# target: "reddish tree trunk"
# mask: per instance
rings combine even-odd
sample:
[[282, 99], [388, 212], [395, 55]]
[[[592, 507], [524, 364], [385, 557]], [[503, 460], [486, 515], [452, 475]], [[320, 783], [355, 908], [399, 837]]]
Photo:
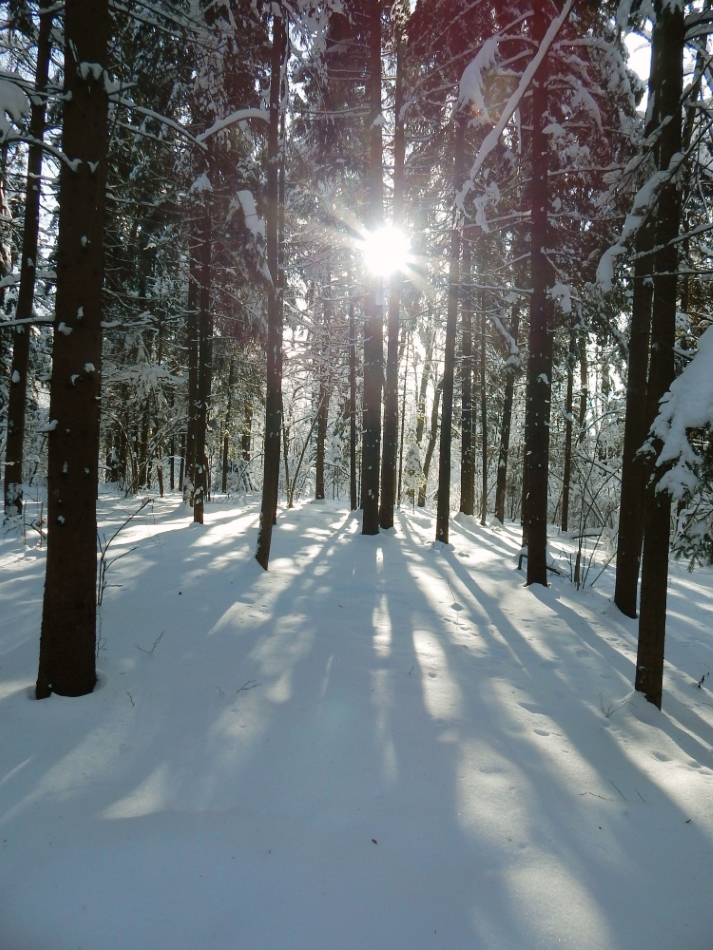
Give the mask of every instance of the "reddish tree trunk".
[[[393, 527], [393, 518], [396, 490], [396, 460], [398, 429], [398, 362], [400, 301], [402, 277], [399, 271], [391, 275], [388, 310], [388, 343], [384, 398], [384, 422], [381, 482], [380, 527], [386, 529]], [[403, 211], [405, 148], [405, 133], [403, 115], [403, 63], [405, 42], [402, 30], [398, 28], [396, 40], [396, 55], [394, 163], [393, 218], [396, 228], [401, 227]]]
[[[362, 446], [362, 489], [361, 494], [363, 511], [362, 534], [374, 535], [379, 533], [379, 489], [381, 438], [381, 404], [383, 377], [383, 285], [381, 277], [372, 275], [366, 297], [366, 321], [364, 339], [363, 435]], [[368, 64], [370, 93], [370, 148], [369, 169], [370, 229], [374, 232], [381, 228], [383, 216], [383, 189], [381, 103], [381, 0], [369, 0], [369, 60]]]
[[[460, 280], [461, 215], [454, 206], [449, 259], [449, 288], [445, 345], [441, 427], [439, 453], [439, 477], [437, 503], [436, 540], [446, 544], [449, 540], [450, 488], [451, 464], [451, 437], [454, 381], [455, 347]], [[464, 165], [465, 117], [458, 115], [455, 122], [454, 163], [454, 194], [462, 187]]]
[[48, 449], [48, 541], [39, 666], [36, 694], [41, 699], [53, 692], [74, 697], [92, 692], [96, 681], [95, 654], [96, 600], [96, 498], [98, 479], [99, 422], [99, 376], [101, 368], [101, 300], [103, 273], [108, 100], [105, 85], [109, 27], [108, 0], [67, 0], [65, 7], [65, 69], [63, 107], [63, 150], [70, 162], [61, 162], [55, 336], [53, 348]]
[[[651, 471], [644, 499], [644, 541], [638, 647], [635, 688], [660, 709], [662, 698], [668, 571], [671, 499], [668, 493], [656, 491], [660, 473]], [[674, 353], [677, 293], [678, 248], [675, 242], [680, 228], [681, 194], [679, 185], [674, 179], [662, 188], [655, 214], [655, 265], [651, 339], [651, 354], [647, 394], [649, 419], [653, 418], [661, 398], [669, 388], [675, 376]], [[685, 28], [683, 9], [659, 0], [655, 5], [656, 25], [653, 40], [654, 56], [659, 55], [659, 93], [653, 110], [663, 128], [655, 153], [657, 167], [665, 171], [681, 148], [681, 98], [683, 87], [683, 59]]]
[[266, 242], [267, 261], [272, 279], [268, 293], [267, 378], [264, 458], [262, 499], [256, 558], [264, 570], [268, 568], [279, 481], [279, 466], [282, 417], [281, 369], [282, 365], [281, 283], [279, 272], [278, 223], [280, 144], [279, 139], [281, 92], [281, 75], [286, 43], [286, 26], [281, 5], [274, 4], [270, 99], [270, 117], [268, 139]]
[[[549, 189], [548, 184], [548, 138], [543, 131], [547, 122], [547, 103], [548, 57], [545, 57], [533, 80], [532, 90], [532, 161], [531, 194], [531, 281], [532, 285], [526, 403], [526, 442], [527, 494], [525, 510], [525, 532], [528, 548], [527, 583], [547, 585], [546, 561], [550, 411], [551, 399], [552, 341], [551, 331], [553, 303], [547, 292], [552, 283], [551, 266], [547, 258]], [[547, 26], [546, 0], [534, 0], [533, 35], [537, 47], [542, 43]]]

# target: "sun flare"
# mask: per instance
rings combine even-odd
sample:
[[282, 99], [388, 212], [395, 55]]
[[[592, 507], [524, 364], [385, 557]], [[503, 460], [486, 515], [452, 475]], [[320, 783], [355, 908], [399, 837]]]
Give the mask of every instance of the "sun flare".
[[363, 251], [367, 268], [371, 273], [381, 276], [386, 277], [398, 271], [404, 270], [408, 262], [410, 248], [406, 236], [399, 230], [391, 226], [386, 226], [368, 235], [363, 242]]

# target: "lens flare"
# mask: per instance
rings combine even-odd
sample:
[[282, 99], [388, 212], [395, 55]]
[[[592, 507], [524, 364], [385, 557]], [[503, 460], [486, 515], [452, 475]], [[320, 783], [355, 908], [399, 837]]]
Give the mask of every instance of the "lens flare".
[[404, 270], [408, 262], [409, 256], [409, 244], [405, 235], [399, 230], [390, 226], [386, 226], [367, 236], [363, 242], [363, 251], [366, 265], [369, 271], [376, 275], [386, 277], [400, 270]]

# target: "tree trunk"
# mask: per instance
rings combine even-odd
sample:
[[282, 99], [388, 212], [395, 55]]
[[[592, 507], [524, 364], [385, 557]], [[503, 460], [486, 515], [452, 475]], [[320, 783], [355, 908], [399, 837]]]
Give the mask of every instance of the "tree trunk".
[[55, 334], [52, 359], [49, 424], [47, 560], [36, 698], [57, 694], [77, 697], [93, 691], [96, 680], [95, 653], [96, 617], [96, 499], [98, 480], [99, 425], [98, 391], [101, 366], [101, 335], [108, 99], [105, 86], [109, 24], [108, 0], [67, 0], [65, 7], [65, 62], [63, 108], [63, 150], [71, 163], [61, 162]]
[[137, 490], [140, 490], [148, 485], [148, 450], [149, 428], [149, 417], [148, 400], [147, 398], [141, 415], [141, 421], [138, 430], [138, 438], [136, 448], [136, 461], [138, 476]]
[[[278, 145], [278, 199], [277, 222], [277, 317], [278, 328], [277, 373], [280, 383], [280, 427], [283, 433], [284, 405], [282, 390], [283, 362], [284, 291], [285, 287], [285, 137], [286, 122], [285, 112], [281, 112]], [[274, 492], [273, 527], [277, 522], [277, 516], [279, 489], [280, 439], [279, 434], [274, 445], [275, 458], [274, 463], [278, 476], [275, 480]], [[283, 60], [287, 54], [287, 44], [289, 40], [289, 26], [285, 25], [284, 39], [285, 49]], [[285, 459], [285, 467], [287, 472], [287, 459]], [[283, 94], [287, 95], [286, 85]]]
[[649, 423], [646, 392], [653, 293], [652, 266], [652, 231], [647, 226], [639, 235], [636, 244], [637, 259], [634, 266], [633, 295], [626, 394], [626, 408], [622, 465], [619, 526], [614, 601], [623, 614], [633, 618], [637, 617], [637, 594], [641, 557], [643, 528], [642, 519], [642, 502], [644, 490], [644, 458], [638, 454], [645, 440]]
[[418, 494], [418, 507], [424, 507], [426, 502], [426, 496], [429, 473], [438, 433], [438, 418], [439, 406], [443, 389], [443, 377], [441, 377], [435, 390], [431, 416], [431, 424], [429, 438], [422, 471], [422, 478]]
[[561, 526], [563, 532], [568, 531], [569, 509], [572, 457], [573, 419], [573, 386], [574, 362], [577, 352], [575, 330], [572, 326], [570, 330], [569, 348], [567, 362], [567, 382], [565, 404], [565, 441], [563, 475]]
[[[532, 127], [531, 230], [531, 301], [526, 403], [526, 446], [527, 494], [525, 516], [525, 530], [528, 545], [527, 584], [537, 583], [547, 586], [546, 562], [550, 409], [551, 399], [552, 338], [551, 334], [553, 302], [547, 292], [552, 284], [551, 267], [547, 257], [549, 188], [548, 183], [548, 138], [543, 131], [547, 121], [548, 91], [548, 56], [546, 55], [532, 82]], [[534, 0], [533, 35], [536, 47], [542, 43], [547, 26], [546, 0]]]
[[[362, 501], [363, 511], [362, 534], [374, 535], [379, 533], [379, 489], [381, 434], [381, 403], [383, 376], [383, 284], [381, 276], [371, 275], [366, 296], [366, 318], [364, 340], [363, 434], [362, 447]], [[373, 233], [381, 227], [383, 216], [383, 191], [381, 101], [381, 0], [369, 0], [369, 59], [370, 111], [369, 115], [370, 141], [369, 176], [370, 228]]]
[[[642, 447], [651, 421], [647, 407], [647, 377], [652, 316], [654, 259], [652, 253], [654, 245], [654, 224], [649, 221], [638, 233], [635, 246], [636, 257], [633, 278], [633, 294], [626, 395], [626, 408], [622, 465], [619, 528], [614, 601], [625, 615], [633, 618], [637, 617], [637, 594], [643, 539], [643, 499], [645, 484], [645, 464], [643, 456], [637, 454]], [[656, 29], [657, 47], [653, 47], [649, 83], [649, 99], [652, 105], [645, 132], [646, 138], [654, 132], [660, 118], [658, 109], [654, 108], [659, 92], [661, 35]]]
[[[436, 540], [446, 544], [449, 540], [450, 487], [451, 465], [451, 441], [455, 352], [455, 345], [460, 277], [461, 213], [454, 205], [449, 262], [449, 293], [448, 297], [443, 382], [443, 403], [441, 423], [436, 528]], [[464, 153], [466, 120], [461, 114], [454, 119], [454, 194], [458, 192], [462, 186], [464, 170]]]
[[356, 466], [357, 460], [357, 422], [356, 399], [356, 372], [357, 350], [354, 303], [350, 296], [349, 305], [349, 411], [350, 433], [350, 508], [355, 511], [358, 507], [357, 478]]
[[[384, 393], [383, 449], [381, 479], [381, 499], [379, 519], [380, 528], [392, 528], [396, 490], [396, 460], [398, 429], [398, 359], [400, 302], [402, 275], [397, 271], [391, 275], [388, 310], [388, 339], [387, 360]], [[403, 114], [403, 65], [405, 40], [402, 30], [398, 25], [396, 40], [396, 70], [394, 106], [395, 112], [393, 197], [393, 221], [396, 228], [401, 228], [403, 215], [405, 148], [405, 134]]]
[[473, 437], [474, 420], [473, 405], [473, 342], [472, 338], [473, 320], [473, 289], [471, 285], [472, 269], [472, 252], [473, 228], [468, 228], [464, 234], [461, 298], [462, 327], [461, 348], [461, 386], [462, 394], [461, 417], [461, 492], [460, 511], [469, 516], [474, 515], [475, 499], [475, 449]]
[[213, 322], [211, 304], [211, 247], [212, 233], [210, 188], [203, 188], [198, 209], [200, 225], [199, 261], [200, 265], [199, 310], [199, 359], [195, 478], [194, 503], [194, 522], [204, 524], [204, 508], [208, 485], [206, 450], [206, 440], [212, 381]]
[[272, 277], [268, 293], [267, 373], [265, 435], [262, 499], [256, 558], [264, 570], [268, 569], [273, 524], [275, 515], [279, 476], [280, 443], [282, 423], [281, 367], [282, 363], [281, 284], [278, 263], [279, 252], [278, 243], [280, 143], [279, 138], [282, 83], [281, 76], [287, 39], [287, 31], [282, 3], [274, 3], [270, 98], [270, 115], [268, 135], [266, 240], [267, 262]]
[[289, 470], [289, 445], [288, 430], [285, 424], [284, 404], [283, 402], [282, 413], [282, 452], [284, 469], [285, 485], [285, 492], [288, 504], [288, 508], [293, 508], [291, 481]]
[[232, 355], [229, 363], [228, 388], [224, 429], [223, 449], [222, 460], [222, 478], [221, 489], [224, 494], [227, 492], [227, 483], [229, 448], [229, 437], [231, 421], [232, 407], [232, 392], [234, 384], [234, 374], [235, 360]]
[[[517, 366], [513, 363], [512, 354], [506, 366], [506, 381], [505, 385], [498, 465], [496, 491], [495, 516], [500, 522], [504, 523], [509, 450], [515, 381], [517, 374]], [[510, 330], [510, 335], [517, 346], [519, 334], [519, 304], [513, 306]]]
[[578, 417], [578, 444], [581, 444], [584, 440], [586, 432], [586, 417], [588, 405], [588, 367], [587, 342], [586, 335], [583, 331], [579, 337], [580, 384], [579, 414]]
[[253, 408], [252, 399], [249, 397], [245, 399], [243, 424], [241, 434], [241, 456], [243, 460], [248, 463], [251, 461], [251, 454], [252, 432]]
[[409, 353], [408, 346], [412, 342], [412, 338], [408, 337], [405, 355], [404, 382], [402, 396], [400, 437], [399, 454], [398, 482], [397, 497], [397, 504], [400, 508], [402, 495], [403, 455], [405, 432], [407, 383], [408, 379], [408, 357]]
[[196, 255], [198, 243], [197, 231], [194, 220], [190, 229], [189, 270], [189, 277], [187, 307], [187, 318], [188, 384], [188, 408], [185, 473], [182, 489], [185, 500], [193, 507], [195, 479], [197, 431], [199, 416], [199, 322], [198, 315], [199, 273]]
[[186, 450], [186, 436], [184, 435], [182, 442], [182, 446], [180, 459], [179, 466], [179, 486], [183, 492], [184, 486], [185, 462]]
[[487, 325], [485, 309], [485, 296], [481, 294], [481, 318], [480, 377], [481, 411], [482, 453], [482, 484], [481, 515], [480, 524], [485, 526], [487, 519], [488, 471], [488, 423], [486, 377], [486, 359], [487, 353], [486, 349], [487, 337], [486, 333]]
[[[650, 477], [644, 497], [644, 540], [637, 662], [635, 688], [660, 709], [662, 698], [671, 502], [670, 494], [656, 491], [660, 475], [650, 464]], [[681, 195], [679, 184], [674, 180], [663, 186], [655, 213], [655, 269], [652, 313], [651, 352], [647, 398], [649, 422], [657, 412], [660, 398], [668, 391], [675, 376], [674, 352], [677, 293], [678, 250], [675, 241], [680, 231]], [[653, 42], [654, 56], [658, 56], [659, 95], [653, 110], [663, 128], [655, 152], [657, 168], [665, 171], [681, 148], [681, 98], [683, 86], [684, 16], [682, 8], [657, 0], [655, 7], [656, 18]]]
[[425, 426], [426, 412], [426, 404], [428, 385], [430, 380], [433, 357], [433, 335], [429, 334], [424, 357], [424, 363], [419, 390], [417, 409], [416, 440], [417, 444], [421, 446]]
[[331, 347], [330, 343], [332, 318], [331, 311], [332, 302], [331, 269], [328, 264], [323, 313], [323, 330], [324, 336], [321, 349], [319, 371], [317, 434], [315, 486], [315, 500], [325, 500], [325, 459], [331, 385]]
[[13, 336], [13, 350], [9, 394], [7, 425], [6, 461], [4, 484], [4, 503], [5, 517], [20, 515], [22, 508], [22, 494], [27, 381], [29, 362], [31, 327], [38, 245], [42, 163], [42, 142], [45, 126], [45, 98], [51, 49], [51, 29], [52, 23], [51, 0], [40, 0], [35, 89], [31, 104], [30, 134], [33, 140], [28, 149], [25, 211], [20, 269], [20, 280], [16, 310], [16, 319], [29, 321], [15, 328]]

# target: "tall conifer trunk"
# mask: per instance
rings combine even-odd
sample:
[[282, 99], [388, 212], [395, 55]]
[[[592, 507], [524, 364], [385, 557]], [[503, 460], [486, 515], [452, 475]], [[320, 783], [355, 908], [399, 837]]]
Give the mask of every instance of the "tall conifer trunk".
[[[505, 518], [505, 506], [510, 438], [515, 381], [518, 371], [511, 354], [505, 369], [506, 376], [499, 450], [496, 489], [495, 514], [496, 519], [503, 523]], [[513, 306], [510, 328], [510, 335], [517, 346], [519, 334], [519, 303]]]
[[[398, 359], [400, 302], [402, 275], [397, 271], [391, 274], [388, 309], [388, 342], [384, 397], [383, 443], [379, 524], [382, 529], [392, 528], [396, 491], [396, 462], [398, 431]], [[405, 148], [403, 79], [404, 36], [402, 27], [400, 23], [397, 27], [396, 47], [395, 114], [393, 200], [393, 222], [396, 228], [401, 228], [403, 216]]]
[[422, 474], [422, 478], [419, 486], [418, 497], [418, 507], [424, 507], [426, 503], [426, 496], [430, 467], [438, 436], [438, 431], [439, 407], [443, 390], [443, 378], [442, 376], [435, 388], [434, 397], [432, 407], [430, 433], [423, 465]]
[[[621, 485], [619, 527], [614, 601], [625, 616], [637, 617], [637, 597], [643, 537], [643, 498], [645, 479], [645, 466], [643, 457], [637, 454], [643, 445], [650, 422], [647, 406], [647, 376], [652, 315], [654, 259], [652, 255], [654, 236], [653, 223], [649, 222], [640, 229], [635, 244], [636, 259], [634, 264], [632, 313], [630, 330]], [[662, 41], [659, 28], [655, 24], [652, 39], [652, 54], [649, 84], [650, 115], [645, 131], [646, 138], [654, 132], [659, 121], [660, 71], [660, 48]]]
[[7, 422], [6, 461], [4, 483], [4, 508], [6, 517], [20, 515], [22, 508], [22, 493], [26, 404], [32, 315], [38, 246], [42, 161], [42, 142], [45, 126], [45, 94], [48, 76], [51, 48], [52, 0], [40, 0], [35, 89], [31, 104], [30, 135], [34, 141], [28, 147], [25, 211], [20, 269], [20, 280], [16, 310], [16, 319], [28, 322], [15, 328], [14, 335]]
[[[650, 476], [644, 498], [644, 540], [637, 662], [635, 688], [661, 709], [664, 657], [671, 499], [669, 493], [657, 491], [658, 473], [649, 465]], [[648, 417], [652, 421], [662, 397], [670, 387], [675, 375], [674, 353], [677, 293], [678, 250], [675, 241], [679, 233], [681, 209], [680, 185], [674, 180], [663, 186], [655, 213], [655, 265], [651, 339], [651, 353], [647, 395]], [[685, 30], [683, 9], [663, 0], [657, 0], [655, 7], [657, 34], [654, 43], [660, 38], [660, 96], [655, 111], [662, 129], [655, 151], [657, 168], [665, 171], [681, 148], [681, 98], [683, 87], [683, 58]]]
[[198, 324], [199, 348], [197, 405], [196, 410], [196, 445], [194, 493], [194, 522], [203, 524], [205, 499], [208, 487], [206, 444], [209, 405], [212, 383], [213, 320], [211, 305], [211, 202], [210, 189], [206, 187], [202, 191], [199, 209], [200, 241], [198, 250], [200, 282], [198, 294], [199, 300]]
[[227, 492], [227, 481], [229, 450], [230, 430], [232, 410], [232, 401], [234, 381], [234, 374], [235, 358], [231, 355], [229, 364], [228, 387], [224, 429], [222, 461], [222, 478], [221, 489], [224, 494]]
[[332, 310], [332, 300], [331, 269], [328, 264], [323, 309], [323, 338], [320, 357], [316, 436], [317, 440], [316, 454], [315, 491], [315, 500], [324, 500], [326, 495], [325, 486], [325, 468], [326, 442], [328, 430], [329, 407], [331, 390], [331, 369], [330, 365], [331, 353], [330, 339], [331, 335]]
[[474, 515], [475, 493], [475, 457], [473, 433], [473, 290], [471, 286], [472, 268], [472, 242], [473, 228], [467, 228], [464, 233], [463, 242], [461, 299], [462, 326], [461, 343], [461, 491], [460, 511], [469, 516]]
[[409, 358], [409, 344], [413, 345], [411, 335], [407, 340], [405, 351], [404, 379], [401, 404], [401, 419], [400, 430], [398, 478], [397, 495], [397, 505], [401, 506], [402, 490], [403, 462], [403, 453], [405, 437], [406, 415], [406, 404]]
[[[363, 510], [362, 533], [366, 535], [379, 534], [379, 488], [381, 437], [381, 405], [383, 374], [383, 285], [381, 276], [371, 275], [366, 296], [366, 318], [364, 340], [363, 436], [362, 447], [362, 488], [361, 495]], [[368, 67], [370, 91], [369, 127], [370, 131], [369, 184], [370, 206], [370, 229], [373, 233], [381, 227], [383, 218], [382, 143], [381, 107], [381, 0], [369, 0], [369, 58]]]
[[567, 378], [565, 402], [565, 439], [561, 519], [561, 527], [564, 532], [568, 531], [572, 460], [573, 430], [573, 400], [574, 378], [574, 363], [576, 355], [576, 340], [575, 331], [573, 326], [570, 330], [569, 346], [567, 362]]
[[189, 239], [189, 278], [187, 300], [187, 323], [186, 327], [188, 360], [188, 409], [186, 447], [186, 462], [182, 489], [184, 498], [192, 507], [194, 502], [197, 432], [199, 413], [199, 321], [198, 312], [199, 272], [197, 258], [198, 237], [195, 219], [191, 224]]
[[[552, 283], [551, 268], [547, 257], [549, 196], [548, 179], [548, 139], [543, 130], [547, 122], [548, 90], [548, 56], [545, 56], [532, 82], [532, 147], [531, 208], [531, 281], [532, 289], [530, 315], [529, 354], [527, 369], [526, 415], [526, 441], [527, 495], [525, 507], [525, 532], [528, 548], [527, 583], [547, 585], [546, 561], [550, 409], [551, 401], [552, 338], [552, 301], [547, 292]], [[537, 48], [542, 43], [547, 27], [546, 0], [534, 0], [533, 35]]]
[[633, 618], [637, 616], [637, 596], [643, 534], [642, 511], [644, 484], [644, 458], [637, 453], [642, 448], [648, 428], [648, 417], [646, 396], [653, 290], [651, 244], [651, 230], [648, 225], [639, 235], [635, 246], [637, 257], [634, 268], [632, 312], [629, 345], [620, 504], [619, 530], [617, 550], [615, 591], [614, 598], [616, 605], [625, 615]]
[[356, 401], [357, 349], [354, 301], [350, 295], [349, 304], [349, 412], [350, 434], [350, 509], [355, 511], [358, 507], [357, 478], [356, 466], [357, 454], [357, 416]]
[[92, 692], [96, 681], [95, 652], [96, 620], [96, 499], [98, 480], [99, 420], [98, 396], [101, 366], [101, 334], [106, 165], [108, 144], [106, 74], [109, 21], [108, 0], [67, 0], [65, 7], [65, 60], [63, 110], [63, 150], [69, 161], [61, 163], [55, 335], [52, 359], [48, 446], [48, 515], [47, 556], [38, 677], [36, 687], [37, 698], [46, 698], [51, 692], [74, 697]]
[[[447, 309], [440, 443], [439, 450], [439, 474], [437, 504], [436, 540], [445, 543], [449, 543], [450, 488], [451, 464], [451, 442], [455, 355], [455, 347], [460, 281], [461, 213], [454, 205], [449, 260], [449, 291]], [[454, 121], [454, 195], [461, 189], [464, 175], [465, 117], [459, 114]]]
[[281, 368], [282, 364], [281, 283], [278, 266], [279, 250], [278, 246], [279, 196], [281, 75], [287, 38], [284, 12], [280, 3], [274, 3], [271, 65], [270, 112], [268, 136], [266, 240], [267, 261], [272, 280], [268, 291], [268, 313], [265, 436], [262, 499], [256, 558], [264, 570], [268, 568], [279, 478], [280, 443], [282, 424]]
[[488, 416], [487, 405], [486, 372], [487, 366], [486, 362], [487, 326], [485, 307], [485, 297], [484, 292], [481, 296], [480, 357], [480, 379], [481, 413], [482, 455], [482, 482], [481, 515], [480, 521], [481, 525], [485, 525], [487, 520], [488, 472]]

